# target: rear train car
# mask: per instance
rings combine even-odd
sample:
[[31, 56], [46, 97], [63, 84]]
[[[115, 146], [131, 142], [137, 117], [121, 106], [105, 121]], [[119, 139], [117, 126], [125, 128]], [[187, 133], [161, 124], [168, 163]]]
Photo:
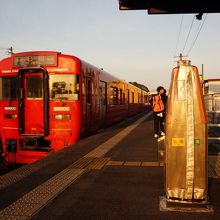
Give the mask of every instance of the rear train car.
[[62, 54], [58, 52], [44, 51], [16, 53], [5, 59], [0, 62], [0, 144], [1, 154], [5, 157], [6, 161], [15, 163], [31, 163], [49, 154], [48, 153], [57, 151], [74, 143], [81, 138], [93, 132], [102, 127], [108, 126], [135, 114], [139, 113], [147, 109], [149, 105], [148, 93], [107, 73], [101, 69], [97, 68], [74, 56]]

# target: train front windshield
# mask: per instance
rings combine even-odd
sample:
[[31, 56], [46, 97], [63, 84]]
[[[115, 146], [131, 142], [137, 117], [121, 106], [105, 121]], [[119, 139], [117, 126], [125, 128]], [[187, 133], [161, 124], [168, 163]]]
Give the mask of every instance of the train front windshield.
[[17, 98], [17, 77], [0, 77], [0, 100], [16, 100]]
[[67, 74], [59, 74], [55, 75], [50, 75], [50, 99], [57, 100], [67, 100], [71, 101], [75, 100], [79, 100], [79, 75]]

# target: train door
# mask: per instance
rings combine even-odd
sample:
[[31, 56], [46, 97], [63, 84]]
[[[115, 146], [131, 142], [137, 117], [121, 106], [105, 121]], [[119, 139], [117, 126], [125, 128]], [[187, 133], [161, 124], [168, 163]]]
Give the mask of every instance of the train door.
[[91, 77], [87, 77], [86, 80], [86, 129], [87, 131], [91, 130], [92, 122], [92, 116], [93, 118], [92, 109], [92, 79]]
[[99, 123], [100, 127], [104, 127], [105, 123], [106, 115], [106, 106], [107, 102], [106, 104], [107, 97], [106, 99], [107, 92], [106, 94], [107, 88], [107, 83], [102, 81], [100, 81], [99, 84], [99, 109], [100, 107], [99, 112], [100, 112], [99, 117]]
[[45, 69], [39, 68], [27, 68], [19, 70], [18, 77], [19, 77], [18, 86], [19, 91], [18, 95], [19, 103], [19, 133], [22, 135], [28, 135], [41, 136], [48, 135], [48, 79], [48, 75]]

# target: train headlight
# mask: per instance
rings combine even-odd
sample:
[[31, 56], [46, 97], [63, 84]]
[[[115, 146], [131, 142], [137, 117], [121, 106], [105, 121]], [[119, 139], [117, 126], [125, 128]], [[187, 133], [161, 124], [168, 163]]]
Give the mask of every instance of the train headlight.
[[5, 119], [16, 119], [17, 118], [17, 114], [6, 114], [4, 115]]
[[70, 115], [68, 114], [55, 114], [54, 116], [55, 120], [70, 120]]

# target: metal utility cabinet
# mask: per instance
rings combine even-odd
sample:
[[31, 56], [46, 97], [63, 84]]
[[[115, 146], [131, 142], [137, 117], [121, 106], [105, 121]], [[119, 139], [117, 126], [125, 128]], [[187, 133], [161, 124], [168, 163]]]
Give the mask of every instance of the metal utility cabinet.
[[191, 65], [190, 61], [186, 60], [180, 60], [177, 67], [173, 69], [169, 93], [166, 120], [166, 137], [165, 141], [166, 151], [166, 168], [165, 183], [166, 198], [168, 202], [189, 203], [207, 203], [207, 126], [203, 98], [198, 71], [196, 67]]

